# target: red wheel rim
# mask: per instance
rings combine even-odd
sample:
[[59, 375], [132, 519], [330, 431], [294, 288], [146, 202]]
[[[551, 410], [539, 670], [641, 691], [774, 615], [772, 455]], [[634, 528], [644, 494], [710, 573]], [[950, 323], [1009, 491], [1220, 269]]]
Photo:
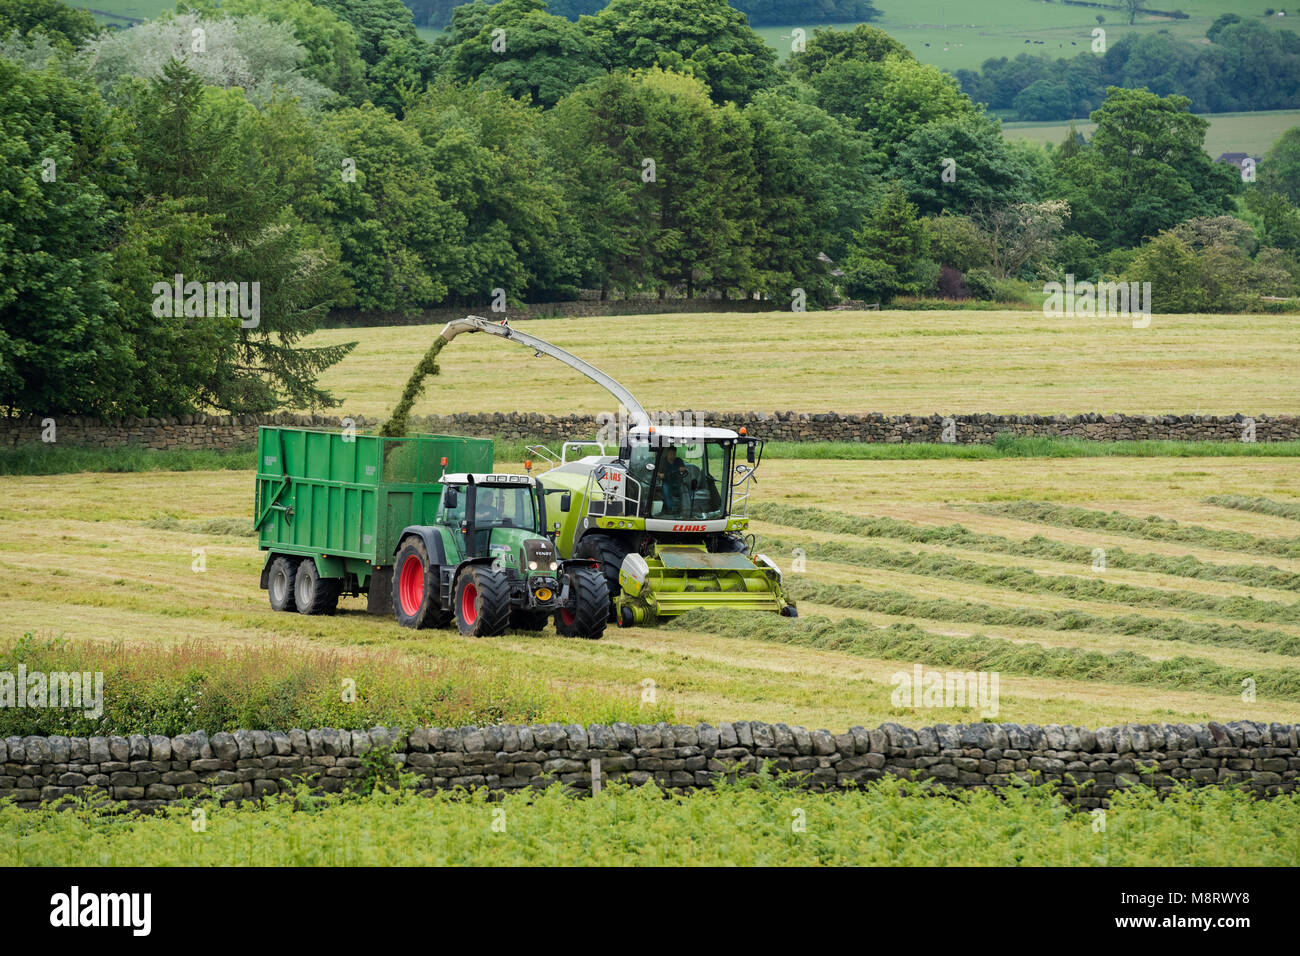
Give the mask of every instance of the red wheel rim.
[[477, 618], [476, 602], [477, 592], [475, 585], [472, 581], [467, 581], [462, 592], [461, 605], [461, 612], [462, 620], [468, 625], [473, 625]]
[[562, 623], [566, 626], [572, 626], [575, 620], [576, 616], [574, 612], [566, 608], [560, 610], [560, 616]]
[[410, 555], [404, 562], [401, 569], [399, 581], [399, 597], [403, 612], [409, 616], [414, 616], [419, 612], [424, 598], [424, 571], [421, 560], [415, 555]]

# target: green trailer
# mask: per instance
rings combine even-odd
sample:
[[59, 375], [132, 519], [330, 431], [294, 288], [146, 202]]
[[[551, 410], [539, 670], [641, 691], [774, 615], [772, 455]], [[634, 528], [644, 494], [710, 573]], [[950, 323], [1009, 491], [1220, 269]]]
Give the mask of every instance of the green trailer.
[[390, 438], [346, 432], [265, 426], [259, 428], [255, 507], [255, 521], [261, 549], [267, 552], [260, 585], [267, 590], [270, 567], [277, 557], [311, 558], [320, 579], [339, 584], [326, 584], [317, 600], [332, 607], [341, 593], [369, 595], [368, 611], [391, 614], [391, 566], [405, 528], [433, 524], [442, 488], [440, 478], [444, 471], [490, 472], [493, 465], [493, 444], [490, 440], [433, 435]]
[[547, 531], [544, 488], [534, 477], [493, 473], [493, 442], [484, 439], [431, 435], [394, 438], [335, 431], [265, 426], [259, 429], [254, 521], [265, 559], [260, 582], [274, 610], [312, 614], [333, 613], [341, 595], [367, 595], [368, 612], [395, 616], [402, 626], [418, 628], [457, 624], [462, 634], [487, 637], [510, 628], [537, 630], [553, 616], [559, 633], [590, 638], [601, 637], [608, 594], [603, 577], [589, 560], [561, 560]]

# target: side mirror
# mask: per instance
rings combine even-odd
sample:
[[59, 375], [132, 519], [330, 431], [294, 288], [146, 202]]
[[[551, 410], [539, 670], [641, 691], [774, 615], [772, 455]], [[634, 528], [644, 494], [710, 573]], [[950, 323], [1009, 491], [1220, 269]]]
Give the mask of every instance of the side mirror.
[[747, 461], [751, 464], [755, 462], [755, 447], [752, 442], [747, 444], [747, 451], [746, 455]]
[[560, 512], [568, 512], [570, 509], [572, 500], [570, 492], [566, 492], [560, 496]]
[[443, 504], [445, 508], [450, 509], [456, 508], [458, 504], [458, 492], [456, 488], [452, 487], [448, 487], [444, 490], [443, 499]]
[[625, 444], [620, 445], [618, 451], [618, 457], [624, 461], [630, 461], [632, 453], [630, 442]]

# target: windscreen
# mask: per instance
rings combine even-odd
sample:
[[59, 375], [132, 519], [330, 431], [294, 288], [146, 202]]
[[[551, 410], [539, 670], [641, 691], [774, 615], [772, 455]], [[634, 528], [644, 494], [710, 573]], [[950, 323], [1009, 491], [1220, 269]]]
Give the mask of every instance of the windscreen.
[[731, 453], [730, 443], [696, 441], [666, 444], [659, 448], [651, 510], [652, 517], [710, 520], [724, 517], [726, 513], [726, 495], [731, 487], [728, 478]]
[[536, 515], [532, 488], [527, 486], [498, 487], [487, 485], [478, 485], [476, 489], [476, 503], [474, 521], [476, 527], [506, 527], [536, 529]]

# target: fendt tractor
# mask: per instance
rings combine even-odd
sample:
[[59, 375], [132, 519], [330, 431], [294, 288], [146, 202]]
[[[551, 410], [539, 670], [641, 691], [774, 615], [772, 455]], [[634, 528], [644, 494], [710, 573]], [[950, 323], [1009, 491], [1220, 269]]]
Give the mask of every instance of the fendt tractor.
[[[540, 338], [474, 315], [448, 323], [440, 335], [447, 343], [463, 332], [486, 332], [562, 361], [607, 389], [626, 411], [627, 428], [620, 427], [614, 456], [599, 441], [564, 442], [559, 455], [539, 445], [530, 450], [551, 467], [544, 472], [545, 498], [555, 498], [560, 517], [549, 529], [559, 553], [574, 561], [585, 559], [601, 569], [608, 592], [608, 616], [623, 626], [650, 623], [696, 608], [727, 608], [770, 611], [797, 617], [796, 606], [783, 595], [781, 570], [767, 556], [754, 553], [745, 509], [755, 473], [761, 462], [764, 441], [730, 429], [657, 424], [626, 388], [587, 362]], [[594, 447], [599, 453], [570, 458]]]
[[597, 640], [606, 628], [609, 602], [606, 580], [599, 562], [586, 558], [562, 559], [547, 532], [547, 494], [540, 480], [530, 475], [493, 473], [493, 444], [487, 440], [428, 435], [394, 438], [298, 428], [264, 427], [259, 430], [255, 517], [260, 549], [267, 552], [260, 580], [274, 610], [312, 614], [333, 613], [342, 594], [366, 594], [368, 612], [395, 615], [400, 624], [414, 628], [449, 626], [453, 619], [464, 636], [494, 636], [511, 629], [540, 630], [552, 616], [559, 634]]

